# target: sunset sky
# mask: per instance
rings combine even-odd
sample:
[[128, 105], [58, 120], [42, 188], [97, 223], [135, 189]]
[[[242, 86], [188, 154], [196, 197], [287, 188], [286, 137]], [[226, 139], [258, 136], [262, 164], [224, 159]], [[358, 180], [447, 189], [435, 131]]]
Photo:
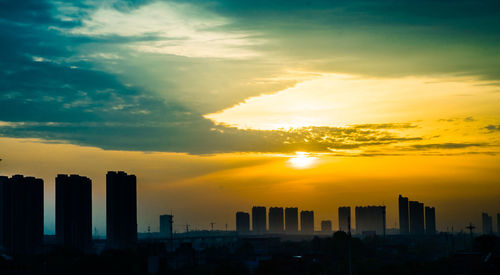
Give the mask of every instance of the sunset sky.
[[100, 235], [105, 233], [105, 175], [107, 170], [121, 170], [138, 175], [138, 231], [158, 230], [160, 214], [174, 213], [175, 230], [182, 231], [187, 223], [194, 229], [208, 229], [211, 221], [216, 229], [234, 228], [236, 211], [250, 211], [253, 205], [295, 207], [304, 210], [314, 210], [317, 230], [321, 220], [330, 219], [337, 229], [337, 206], [387, 205], [387, 227], [398, 228], [397, 195], [402, 194], [436, 208], [437, 230], [463, 230], [470, 220], [480, 228], [480, 213], [500, 214], [500, 3], [496, 1], [441, 1], [231, 0], [150, 1], [146, 0], [82, 1], [56, 1], [26, 0], [0, 2], [0, 175], [24, 174], [43, 178], [45, 182], [45, 233], [54, 234], [54, 178], [59, 173], [74, 173], [90, 177], [93, 181], [93, 222]]

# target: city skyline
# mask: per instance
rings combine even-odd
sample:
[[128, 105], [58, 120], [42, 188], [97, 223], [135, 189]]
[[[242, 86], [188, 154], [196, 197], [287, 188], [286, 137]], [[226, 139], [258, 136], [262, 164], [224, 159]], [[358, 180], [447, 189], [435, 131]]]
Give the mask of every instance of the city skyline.
[[193, 228], [236, 227], [231, 208], [248, 212], [253, 204], [315, 210], [315, 227], [319, 229], [321, 220], [331, 220], [334, 228], [338, 226], [337, 207], [375, 205], [387, 205], [387, 227], [394, 228], [399, 224], [397, 194], [404, 194], [436, 209], [438, 231], [482, 222], [479, 213], [500, 213], [500, 103], [499, 4], [494, 1], [402, 1], [396, 4], [391, 1], [270, 1], [128, 0], [94, 1], [10, 0], [0, 4], [0, 72], [0, 174], [9, 176], [17, 174], [31, 175], [44, 180], [45, 231], [55, 233], [55, 174], [80, 174], [92, 179], [93, 234], [102, 235], [105, 231], [105, 172], [123, 170], [140, 177], [137, 214], [140, 233], [159, 228], [159, 215], [174, 213], [179, 225], [191, 224]]
[[[337, 212], [338, 223], [335, 231], [331, 220], [321, 220], [314, 223], [314, 211], [308, 210], [300, 210], [296, 207], [269, 207], [269, 212], [267, 206], [253, 206], [251, 212], [237, 211], [233, 230], [245, 234], [305, 234], [311, 234], [319, 232], [343, 231], [359, 234], [373, 234], [385, 236], [387, 230], [403, 235], [430, 235], [438, 233], [435, 207], [431, 207], [417, 201], [412, 201], [399, 193], [397, 203], [399, 224], [394, 227], [387, 226], [386, 206], [354, 206], [354, 226], [352, 225], [351, 206], [339, 206]], [[74, 174], [69, 175], [58, 174], [55, 179], [56, 184], [55, 193], [55, 201], [58, 206], [55, 211], [56, 223], [55, 233], [58, 243], [66, 247], [84, 250], [88, 248], [92, 238], [99, 236], [95, 227], [92, 235], [92, 180], [87, 177]], [[108, 241], [106, 245], [110, 247], [123, 248], [133, 246], [137, 240], [137, 235], [140, 231], [137, 221], [137, 180], [135, 175], [128, 174], [122, 171], [108, 171], [106, 175], [106, 195], [108, 199], [106, 205], [106, 217]], [[4, 226], [17, 223], [8, 221], [11, 214], [7, 215], [12, 199], [19, 195], [17, 189], [24, 188], [30, 190], [39, 183], [40, 195], [27, 195], [43, 197], [44, 180], [29, 176], [19, 175], [13, 175], [12, 177], [0, 176], [0, 192], [2, 204], [1, 208]], [[164, 238], [169, 238], [172, 233], [181, 233], [174, 229], [173, 214], [159, 214], [159, 226], [157, 232]], [[480, 228], [483, 234], [491, 234], [500, 231], [500, 220], [496, 221], [498, 225], [495, 232], [492, 215], [482, 212], [481, 217], [482, 224]], [[44, 214], [42, 214], [41, 226], [45, 228]], [[187, 231], [192, 224], [181, 224]], [[215, 222], [210, 222], [210, 230], [213, 231]], [[147, 225], [147, 232], [151, 233], [151, 226]], [[17, 199], [21, 204], [26, 203], [23, 199]], [[449, 232], [451, 227], [447, 226], [444, 232]], [[43, 205], [46, 201], [42, 199], [38, 202]], [[228, 231], [228, 223], [225, 223], [225, 231]], [[195, 227], [195, 231], [206, 230]], [[500, 213], [496, 213], [497, 219], [500, 218]], [[45, 236], [52, 233], [44, 231]], [[43, 207], [36, 210], [43, 212]], [[1, 232], [9, 232], [4, 228]]]
[[500, 265], [500, 0], [415, 1], [411, 0], [111, 0], [0, 0], [0, 274], [62, 274], [103, 272], [111, 274], [371, 274], [432, 274], [447, 270], [450, 274], [489, 274]]

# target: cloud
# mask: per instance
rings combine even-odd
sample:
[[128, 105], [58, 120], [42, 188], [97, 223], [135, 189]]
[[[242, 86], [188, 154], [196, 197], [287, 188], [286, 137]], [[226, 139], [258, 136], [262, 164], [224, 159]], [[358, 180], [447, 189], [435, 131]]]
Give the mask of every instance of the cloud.
[[461, 122], [459, 121], [468, 122], [474, 122], [478, 120], [472, 116], [467, 116], [469, 117], [465, 117], [461, 118], [459, 117], [451, 118], [447, 118], [439, 119], [436, 121], [443, 122]]
[[[423, 140], [420, 136], [402, 136], [388, 132], [392, 129], [415, 128], [411, 123], [349, 124], [353, 127], [303, 127], [287, 130], [244, 130], [215, 125], [201, 114], [217, 111], [264, 92], [270, 93], [292, 87], [297, 79], [280, 79], [285, 69], [295, 68], [297, 64], [312, 64], [323, 71], [335, 69], [369, 72], [374, 63], [395, 67], [404, 60], [410, 64], [400, 70], [407, 74], [414, 74], [415, 61], [399, 58], [408, 54], [393, 50], [397, 43], [388, 44], [375, 36], [388, 29], [371, 13], [359, 19], [363, 24], [358, 24], [354, 14], [363, 6], [331, 6], [331, 0], [298, 7], [295, 3], [285, 5], [281, 2], [242, 2], [182, 3], [150, 1], [116, 1], [109, 5], [91, 1], [74, 2], [46, 1], [3, 1], [0, 5], [0, 33], [2, 39], [0, 57], [0, 135], [12, 137], [35, 137], [49, 142], [58, 141], [118, 150], [163, 151], [203, 154], [230, 152], [272, 152], [285, 153], [297, 151], [330, 152], [337, 150], [362, 150], [400, 144], [410, 144]], [[340, 16], [341, 9], [345, 9], [345, 33], [341, 34], [331, 16]], [[363, 36], [362, 25], [377, 20], [374, 35]], [[484, 73], [490, 73], [488, 66], [497, 59], [493, 53], [487, 60]], [[464, 56], [467, 62], [474, 62], [476, 56]], [[412, 40], [404, 39], [403, 47], [409, 45]], [[234, 56], [249, 58], [243, 63]], [[390, 74], [387, 66], [379, 71]], [[362, 45], [374, 45], [368, 51]], [[327, 17], [324, 8], [333, 12]], [[360, 45], [359, 53], [352, 45]], [[372, 57], [387, 59], [387, 63]], [[425, 60], [434, 58], [431, 53]], [[385, 14], [388, 5], [382, 7]], [[484, 52], [489, 53], [487, 44]], [[270, 82], [261, 79], [275, 79]]]
[[[284, 131], [240, 130], [216, 125], [202, 117], [200, 113], [174, 100], [169, 100], [138, 85], [129, 84], [120, 80], [116, 75], [97, 69], [86, 59], [78, 59], [72, 48], [83, 43], [94, 43], [92, 39], [65, 35], [59, 31], [46, 28], [39, 29], [33, 25], [20, 25], [9, 22], [0, 22], [1, 33], [8, 43], [2, 45], [0, 65], [0, 116], [1, 124], [0, 135], [9, 137], [38, 138], [50, 142], [57, 141], [120, 150], [187, 152], [194, 154], [205, 154], [231, 152], [274, 152], [287, 153], [302, 150], [317, 152], [328, 152], [334, 149], [348, 149], [377, 146], [410, 141], [420, 138], [399, 137], [376, 129], [358, 129], [327, 127], [309, 127]], [[112, 61], [118, 59], [114, 54], [111, 59], [101, 55], [97, 57]]]
[[307, 70], [318, 70], [382, 76], [422, 75], [437, 74], [474, 75], [498, 81], [500, 73], [499, 69], [500, 55], [497, 50], [499, 39], [500, 21], [498, 13], [500, 3], [494, 0], [475, 2], [463, 0], [449, 2], [437, 1], [398, 1], [384, 0], [367, 2], [362, 0], [350, 1], [246, 1], [218, 0], [206, 5], [205, 1], [193, 0], [189, 2], [205, 6], [227, 17], [236, 20], [236, 27], [258, 31], [266, 38], [272, 38], [273, 43], [263, 50], [286, 61], [292, 56], [301, 67], [308, 66]]
[[483, 127], [491, 132], [493, 132], [500, 131], [500, 125], [489, 125], [485, 127]]
[[441, 149], [460, 149], [472, 147], [481, 147], [488, 146], [488, 144], [484, 143], [437, 143], [435, 144], [419, 144], [411, 145], [410, 148], [414, 150], [422, 150]]
[[124, 37], [145, 37], [154, 36], [154, 40], [137, 41], [127, 46], [138, 51], [192, 57], [241, 58], [255, 57], [259, 53], [247, 47], [261, 43], [257, 39], [251, 38], [257, 34], [241, 31], [226, 32], [222, 28], [231, 23], [228, 19], [194, 5], [166, 2], [151, 2], [132, 8], [124, 8], [120, 9], [115, 5], [104, 5], [100, 6], [90, 13], [88, 17], [83, 19], [80, 27], [69, 30], [71, 34], [99, 37], [113, 36]]
[[351, 125], [349, 126], [358, 129], [400, 129], [417, 128], [418, 126], [414, 124], [410, 123], [387, 123], [383, 124], [359, 124]]

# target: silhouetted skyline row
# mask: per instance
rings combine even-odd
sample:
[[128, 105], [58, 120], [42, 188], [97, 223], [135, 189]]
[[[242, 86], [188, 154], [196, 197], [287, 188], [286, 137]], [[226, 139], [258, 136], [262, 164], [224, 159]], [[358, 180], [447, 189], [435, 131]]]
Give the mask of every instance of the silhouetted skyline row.
[[[306, 210], [300, 211], [300, 231], [299, 228], [299, 212], [297, 207], [290, 207], [286, 208], [280, 207], [270, 207], [268, 215], [266, 215], [266, 207], [262, 206], [254, 206], [252, 209], [252, 223], [250, 223], [250, 213], [240, 211], [236, 212], [236, 229], [239, 233], [246, 234], [250, 233], [255, 234], [273, 233], [302, 234], [312, 234], [316, 232], [314, 228], [314, 211]], [[355, 208], [356, 218], [356, 225], [357, 233], [362, 234], [375, 235], [385, 235], [386, 223], [386, 210], [385, 206], [358, 206]], [[339, 231], [351, 232], [351, 212], [350, 207], [339, 207]], [[321, 220], [321, 232], [327, 233], [332, 232], [332, 220]]]
[[[44, 205], [43, 179], [14, 174], [12, 177], [0, 176], [0, 245], [12, 253], [35, 253], [43, 243]], [[56, 224], [56, 239], [59, 245], [85, 251], [91, 247], [92, 239], [92, 180], [84, 176], [58, 174], [55, 180]], [[137, 178], [122, 171], [117, 172], [109, 171], [106, 176], [106, 229], [107, 247], [119, 249], [133, 247], [137, 241]], [[301, 211], [296, 207], [270, 207], [268, 214], [265, 206], [254, 206], [251, 213], [236, 212], [236, 231], [242, 234], [265, 234], [269, 233], [308, 234], [315, 234], [314, 211], [306, 210]], [[399, 234], [436, 234], [436, 216], [434, 207], [429, 207], [417, 201], [411, 201], [399, 194]], [[355, 233], [365, 235], [386, 235], [386, 206], [355, 206]], [[339, 225], [338, 230], [351, 233], [352, 229], [351, 206], [340, 206], [338, 210]], [[160, 215], [160, 233], [163, 238], [172, 237], [173, 215]], [[493, 233], [492, 217], [482, 212], [483, 233], [489, 234]], [[332, 232], [332, 220], [321, 220], [321, 232], [327, 233]], [[498, 224], [500, 230], [500, 214], [497, 214]]]

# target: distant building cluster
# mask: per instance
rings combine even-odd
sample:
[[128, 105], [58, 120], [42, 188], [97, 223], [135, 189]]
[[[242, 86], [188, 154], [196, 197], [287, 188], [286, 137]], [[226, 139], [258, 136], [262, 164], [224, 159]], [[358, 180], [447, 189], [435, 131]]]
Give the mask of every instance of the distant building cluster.
[[425, 208], [423, 203], [416, 201], [411, 201], [406, 197], [399, 195], [398, 201], [400, 234], [410, 234], [415, 235], [432, 234], [436, 234], [436, 223], [435, 208], [426, 206]]
[[[314, 225], [314, 211], [302, 211], [299, 213], [298, 208], [294, 207], [284, 209], [281, 207], [271, 207], [266, 214], [266, 207], [260, 206], [256, 206], [252, 208], [251, 214], [246, 212], [236, 212], [236, 228], [237, 232], [245, 234], [275, 234], [279, 233], [294, 234], [312, 234], [316, 233]], [[368, 236], [375, 235], [385, 236], [387, 232], [386, 206], [355, 206], [353, 220], [350, 206], [342, 206], [338, 208], [338, 231]], [[399, 219], [399, 233], [403, 235], [432, 235], [437, 233], [436, 226], [436, 214], [435, 207], [425, 206], [422, 202], [416, 201], [411, 201], [406, 197], [399, 195], [398, 201]], [[490, 234], [493, 232], [492, 219], [487, 213], [482, 213], [483, 227], [483, 234]], [[333, 228], [331, 220], [323, 220], [320, 224], [322, 233], [332, 232]], [[500, 214], [498, 214], [498, 226], [500, 235]], [[390, 229], [390, 232], [394, 232], [394, 229]]]
[[[283, 233], [288, 234], [312, 234], [316, 233], [315, 228], [314, 211], [300, 211], [295, 207], [286, 208], [278, 207], [271, 207], [266, 214], [266, 207], [260, 206], [256, 206], [252, 208], [251, 214], [241, 211], [236, 213], [236, 231], [243, 234], [279, 234]], [[361, 206], [355, 208], [356, 220], [356, 232], [360, 234], [377, 235], [384, 235], [386, 228], [386, 210], [385, 206]], [[339, 207], [339, 231], [351, 232], [351, 207]], [[320, 223], [322, 233], [331, 233], [333, 230], [332, 220], [322, 220]]]
[[[300, 211], [300, 231], [299, 228], [299, 213], [298, 208], [292, 207], [290, 208], [274, 207], [269, 208], [268, 214], [266, 207], [260, 206], [253, 206], [251, 214], [251, 224], [250, 221], [250, 214], [246, 212], [236, 212], [236, 228], [237, 232], [245, 234], [251, 233], [254, 234], [264, 234], [268, 233], [273, 234], [282, 234], [280, 233], [295, 234], [299, 233], [312, 234], [315, 232], [314, 227], [314, 211]], [[322, 226], [327, 232], [331, 232], [331, 221], [322, 221]], [[329, 230], [327, 225], [327, 224], [329, 224]]]
[[[10, 254], [32, 254], [41, 252], [44, 239], [44, 183], [42, 179], [15, 175], [10, 178], [0, 175], [0, 246]], [[58, 245], [71, 249], [84, 252], [92, 248], [92, 183], [89, 178], [77, 175], [57, 175], [55, 180], [56, 230], [56, 241]], [[136, 176], [121, 172], [108, 172], [106, 178], [106, 211], [107, 247], [118, 249], [133, 247], [137, 241], [137, 195]]]

